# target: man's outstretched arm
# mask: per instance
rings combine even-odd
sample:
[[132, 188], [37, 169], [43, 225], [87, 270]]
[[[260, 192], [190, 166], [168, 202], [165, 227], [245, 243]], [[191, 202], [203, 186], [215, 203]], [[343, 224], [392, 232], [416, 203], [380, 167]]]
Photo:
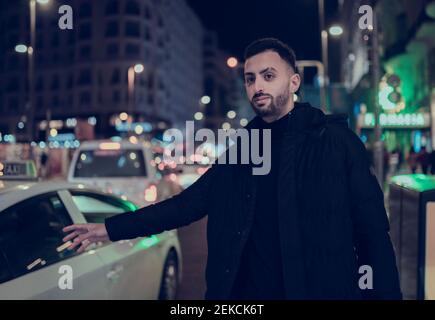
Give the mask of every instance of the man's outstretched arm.
[[80, 245], [78, 252], [82, 252], [91, 244], [96, 242], [109, 240], [114, 241], [126, 239], [131, 239], [143, 236], [148, 236], [181, 227], [197, 221], [207, 214], [206, 207], [208, 191], [218, 166], [214, 165], [193, 184], [179, 194], [161, 202], [139, 209], [139, 210], [118, 215], [106, 219], [104, 224], [77, 224], [65, 227], [62, 231], [70, 233], [62, 240], [65, 242], [72, 240], [72, 245], [68, 248], [73, 249]]

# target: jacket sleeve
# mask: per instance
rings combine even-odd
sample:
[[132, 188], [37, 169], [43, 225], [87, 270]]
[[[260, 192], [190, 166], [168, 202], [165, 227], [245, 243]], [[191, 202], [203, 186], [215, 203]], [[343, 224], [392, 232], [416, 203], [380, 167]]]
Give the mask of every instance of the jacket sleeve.
[[109, 237], [111, 241], [116, 241], [124, 239], [131, 239], [143, 236], [149, 236], [154, 234], [158, 234], [164, 231], [178, 228], [194, 222], [202, 218], [206, 215], [206, 207], [208, 191], [213, 179], [214, 173], [218, 168], [214, 165], [193, 184], [179, 194], [163, 201], [149, 206], [144, 207], [136, 211], [122, 214], [111, 217], [105, 220], [105, 224]]
[[345, 135], [347, 168], [349, 177], [349, 182], [352, 218], [354, 229], [354, 244], [358, 260], [359, 267], [364, 266], [370, 266], [372, 271], [373, 279], [373, 289], [360, 290], [365, 299], [402, 299], [394, 249], [389, 234], [389, 222], [384, 203], [384, 196], [377, 180], [371, 169], [367, 152], [364, 145], [356, 134], [347, 128]]

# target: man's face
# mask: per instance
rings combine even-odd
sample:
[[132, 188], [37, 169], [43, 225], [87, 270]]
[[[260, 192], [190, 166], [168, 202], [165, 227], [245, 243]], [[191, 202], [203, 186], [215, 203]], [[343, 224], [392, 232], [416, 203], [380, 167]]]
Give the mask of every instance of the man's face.
[[274, 121], [289, 112], [293, 103], [293, 94], [299, 88], [300, 80], [299, 75], [295, 74], [291, 67], [275, 51], [265, 51], [249, 58], [245, 63], [245, 86], [248, 98], [255, 112], [266, 121]]

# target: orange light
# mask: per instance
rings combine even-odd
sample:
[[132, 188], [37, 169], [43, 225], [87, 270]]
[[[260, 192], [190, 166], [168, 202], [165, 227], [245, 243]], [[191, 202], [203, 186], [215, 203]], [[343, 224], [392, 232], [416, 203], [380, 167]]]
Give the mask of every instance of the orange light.
[[152, 185], [145, 189], [144, 193], [144, 197], [147, 202], [152, 202], [156, 201], [157, 197], [157, 189], [155, 185]]
[[99, 148], [99, 149], [104, 150], [119, 150], [121, 147], [119, 143], [113, 142], [103, 142], [105, 143], [100, 143]]
[[238, 60], [234, 57], [231, 57], [227, 59], [227, 65], [231, 68], [235, 68], [238, 64]]

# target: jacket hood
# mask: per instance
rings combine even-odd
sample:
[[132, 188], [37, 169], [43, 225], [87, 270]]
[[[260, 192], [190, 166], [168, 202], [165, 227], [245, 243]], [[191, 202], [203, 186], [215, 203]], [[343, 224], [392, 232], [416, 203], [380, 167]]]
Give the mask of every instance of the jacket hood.
[[[344, 114], [336, 114], [326, 115], [323, 111], [318, 108], [313, 107], [308, 103], [303, 103], [295, 102], [294, 108], [291, 112], [291, 118], [294, 120], [289, 122], [290, 129], [298, 131], [309, 131], [323, 127], [327, 125], [337, 125], [341, 126], [348, 127], [348, 115]], [[247, 126], [248, 129], [255, 128], [259, 128], [259, 125], [261, 118], [257, 115]]]

